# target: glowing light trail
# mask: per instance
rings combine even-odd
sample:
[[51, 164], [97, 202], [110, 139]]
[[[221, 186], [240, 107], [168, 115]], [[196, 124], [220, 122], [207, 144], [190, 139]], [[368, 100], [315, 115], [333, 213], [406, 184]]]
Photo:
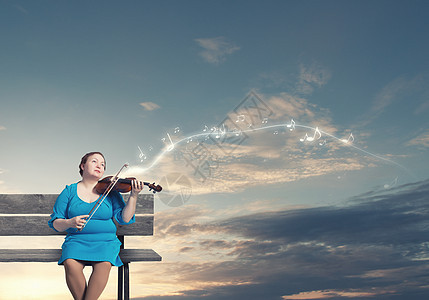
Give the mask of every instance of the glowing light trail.
[[[378, 159], [395, 165], [406, 171], [408, 173], [413, 176], [405, 167], [396, 162], [353, 145], [354, 138], [352, 134], [349, 135], [348, 139], [341, 139], [327, 132], [321, 130], [317, 127], [313, 127], [305, 125], [298, 124], [292, 119], [289, 124], [280, 124], [264, 126], [259, 128], [251, 128], [238, 131], [227, 131], [224, 125], [220, 128], [212, 127], [210, 133], [206, 125], [202, 133], [195, 134], [181, 139], [175, 142], [173, 142], [169, 134], [167, 133], [170, 143], [170, 145], [157, 156], [148, 167], [141, 169], [142, 172], [146, 171], [152, 168], [162, 159], [165, 154], [175, 148], [175, 146], [185, 142], [188, 143], [203, 137], [206, 141], [210, 135], [217, 139], [225, 135], [235, 135], [237, 136], [243, 133], [255, 132], [264, 130], [275, 129], [282, 129], [286, 128], [292, 131], [298, 128], [307, 129], [310, 131], [314, 131], [314, 135], [310, 136], [306, 133], [305, 137], [300, 139], [301, 142], [312, 142], [319, 139], [324, 135], [329, 137], [356, 150]], [[326, 144], [326, 139], [318, 144], [322, 146]], [[266, 122], [262, 123], [266, 125]], [[276, 131], [278, 135], [278, 131]]]

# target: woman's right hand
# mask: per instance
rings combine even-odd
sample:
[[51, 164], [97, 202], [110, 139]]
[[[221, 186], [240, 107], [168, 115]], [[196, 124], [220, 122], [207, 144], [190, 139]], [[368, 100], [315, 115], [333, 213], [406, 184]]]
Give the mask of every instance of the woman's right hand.
[[69, 218], [69, 222], [70, 228], [73, 228], [82, 229], [84, 225], [86, 222], [86, 218], [90, 217], [88, 216], [90, 215], [82, 215], [74, 217], [70, 219]]

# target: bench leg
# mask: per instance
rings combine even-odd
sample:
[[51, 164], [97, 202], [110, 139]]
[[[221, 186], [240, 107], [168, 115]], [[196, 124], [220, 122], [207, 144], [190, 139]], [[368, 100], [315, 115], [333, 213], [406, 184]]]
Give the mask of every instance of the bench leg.
[[129, 300], [129, 291], [130, 293], [129, 286], [129, 263], [125, 263], [124, 266], [124, 300]]
[[123, 287], [124, 279], [123, 281], [124, 267], [122, 266], [120, 267], [118, 267], [118, 300], [123, 300]]
[[[122, 265], [122, 266], [118, 268], [118, 300], [123, 300], [124, 282], [124, 265]], [[122, 235], [118, 235], [118, 240], [121, 242], [120, 249], [124, 249], [124, 236]]]

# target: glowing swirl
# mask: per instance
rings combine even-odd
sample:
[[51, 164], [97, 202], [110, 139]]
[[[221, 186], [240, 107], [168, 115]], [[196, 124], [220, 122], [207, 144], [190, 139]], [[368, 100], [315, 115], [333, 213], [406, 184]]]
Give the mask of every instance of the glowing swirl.
[[[356, 150], [378, 159], [397, 166], [413, 176], [404, 166], [394, 161], [358, 147], [353, 144], [354, 138], [352, 134], [346, 139], [342, 139], [322, 130], [317, 127], [316, 128], [309, 126], [297, 124], [292, 118], [290, 124], [280, 124], [265, 126], [258, 128], [251, 128], [239, 131], [231, 131], [225, 130], [225, 127], [219, 128], [213, 127], [210, 133], [206, 125], [202, 133], [194, 134], [180, 139], [180, 140], [173, 142], [169, 134], [167, 134], [170, 144], [152, 161], [150, 165], [144, 168], [140, 169], [143, 172], [147, 171], [157, 165], [166, 154], [174, 149], [178, 145], [202, 138], [206, 139], [210, 136], [217, 139], [225, 135], [238, 135], [242, 133], [248, 133], [266, 130], [273, 130], [277, 129], [273, 134], [278, 134], [278, 129], [286, 129], [292, 131], [298, 128], [306, 129], [312, 132], [314, 131], [314, 135], [310, 136], [306, 133], [304, 137], [299, 140], [302, 142], [312, 142], [318, 140], [323, 136], [327, 136], [340, 143], [348, 146]], [[325, 139], [323, 142], [319, 142], [319, 145], [327, 144]], [[175, 132], [178, 131], [176, 127]], [[264, 124], [267, 122], [261, 122]]]

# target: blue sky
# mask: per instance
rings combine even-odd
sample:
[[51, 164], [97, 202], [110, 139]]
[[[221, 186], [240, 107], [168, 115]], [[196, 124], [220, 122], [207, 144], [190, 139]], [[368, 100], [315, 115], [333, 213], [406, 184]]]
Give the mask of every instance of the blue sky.
[[[429, 293], [421, 277], [427, 269], [427, 243], [424, 235], [426, 206], [421, 195], [427, 192], [429, 145], [428, 3], [424, 1], [47, 1], [20, 1], [0, 0], [0, 193], [59, 193], [65, 185], [80, 180], [77, 167], [82, 155], [90, 151], [103, 151], [107, 160], [107, 174], [113, 174], [127, 161], [131, 166], [125, 173], [143, 180], [160, 182], [167, 187], [156, 197], [155, 236], [130, 242], [136, 247], [153, 247], [165, 260], [157, 264], [133, 264], [131, 270], [134, 283], [131, 295], [137, 299], [217, 299], [220, 295], [236, 300], [271, 292], [263, 299], [336, 299], [342, 297], [361, 299], [399, 299], [406, 294], [418, 299]], [[40, 267], [47, 270], [46, 286], [58, 279], [58, 288], [48, 293], [42, 288], [31, 295], [35, 300], [69, 294], [61, 278], [63, 270], [54, 264], [20, 265], [21, 273], [29, 282]], [[27, 240], [1, 241], [8, 247], [28, 247]], [[113, 274], [105, 295], [115, 298]], [[28, 298], [24, 291], [18, 291], [7, 298]], [[4, 284], [12, 286], [16, 277], [8, 277]], [[293, 120], [297, 123], [294, 131], [285, 126]], [[50, 247], [58, 247], [62, 240], [51, 240]], [[299, 141], [306, 135], [315, 137], [314, 141]], [[45, 243], [34, 238], [34, 248]], [[310, 279], [301, 270], [310, 270], [313, 275]], [[341, 142], [352, 134], [354, 139], [348, 143]], [[406, 218], [406, 213], [417, 217], [413, 221]], [[155, 271], [147, 276], [148, 266]], [[345, 265], [339, 272], [338, 261]], [[411, 284], [401, 283], [407, 277]]]

